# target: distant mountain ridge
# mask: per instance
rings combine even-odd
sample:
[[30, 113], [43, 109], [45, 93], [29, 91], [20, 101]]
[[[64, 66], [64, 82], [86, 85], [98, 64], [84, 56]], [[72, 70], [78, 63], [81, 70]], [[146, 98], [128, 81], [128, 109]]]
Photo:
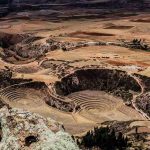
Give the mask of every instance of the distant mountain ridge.
[[59, 7], [60, 10], [63, 5], [66, 8], [64, 9], [71, 8], [71, 9], [78, 8], [82, 8], [86, 9], [87, 8], [106, 9], [122, 9], [122, 8], [126, 10], [134, 10], [149, 11], [150, 9], [150, 0], [0, 0], [0, 17], [3, 16], [8, 15], [6, 14], [12, 11], [13, 11], [33, 10], [50, 9], [54, 8]]
[[143, 3], [147, 3], [150, 1], [148, 0], [0, 0], [0, 4], [9, 4], [7, 3], [16, 4], [42, 4], [51, 3], [62, 4], [69, 3], [73, 4], [78, 3], [90, 3], [88, 4], [97, 3], [111, 3], [116, 4], [114, 3], [124, 4], [139, 3], [137, 4]]

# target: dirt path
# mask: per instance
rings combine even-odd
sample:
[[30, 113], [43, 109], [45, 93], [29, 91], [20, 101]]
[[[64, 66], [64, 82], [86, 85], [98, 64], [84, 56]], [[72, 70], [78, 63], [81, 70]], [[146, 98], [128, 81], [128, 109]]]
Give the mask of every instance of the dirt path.
[[141, 92], [139, 94], [135, 95], [133, 95], [132, 104], [135, 110], [139, 112], [143, 117], [149, 120], [150, 120], [150, 117], [140, 109], [136, 106], [136, 98], [140, 96], [144, 93], [144, 87], [141, 82], [139, 78], [134, 76], [135, 75], [129, 74], [132, 78], [134, 78], [141, 88]]

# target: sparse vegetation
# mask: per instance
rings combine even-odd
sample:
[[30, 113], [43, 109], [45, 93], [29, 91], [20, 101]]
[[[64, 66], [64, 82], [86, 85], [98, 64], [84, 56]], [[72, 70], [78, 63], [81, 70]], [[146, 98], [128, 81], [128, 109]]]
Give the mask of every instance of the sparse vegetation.
[[139, 39], [132, 39], [134, 40], [130, 42], [132, 43], [128, 45], [131, 45], [131, 48], [145, 50], [146, 51], [150, 51], [150, 46], [149, 48], [148, 44], [146, 44], [143, 40]]
[[110, 129], [109, 127], [102, 127], [98, 128], [94, 128], [94, 130], [92, 131], [86, 132], [88, 133], [84, 136], [83, 137], [80, 142], [78, 141], [79, 146], [83, 149], [92, 149], [92, 148], [94, 149], [99, 148], [103, 150], [123, 150], [127, 149], [128, 145], [129, 146], [128, 142], [128, 138], [123, 136], [124, 135], [120, 132], [116, 134], [114, 129]]

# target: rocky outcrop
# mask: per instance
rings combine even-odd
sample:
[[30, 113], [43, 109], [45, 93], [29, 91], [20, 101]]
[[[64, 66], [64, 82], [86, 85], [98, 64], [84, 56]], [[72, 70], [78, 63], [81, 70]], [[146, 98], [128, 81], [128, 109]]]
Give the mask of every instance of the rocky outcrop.
[[[56, 49], [54, 47], [54, 46], [47, 43], [41, 44], [43, 43], [36, 43], [34, 42], [43, 38], [41, 37], [35, 36], [28, 34], [14, 34], [0, 33], [0, 47], [2, 47], [3, 51], [3, 53], [1, 55], [2, 58], [6, 61], [13, 63], [16, 61], [29, 61], [30, 63], [30, 59], [34, 59], [38, 58], [42, 56], [49, 51]], [[14, 60], [14, 62], [10, 61], [13, 56]], [[10, 60], [9, 59], [10, 57]]]
[[63, 101], [63, 97], [61, 100], [57, 97], [55, 97], [51, 95], [49, 98], [49, 99], [46, 100], [46, 103], [50, 106], [59, 110], [66, 112], [70, 112], [77, 111], [77, 109], [81, 108], [79, 107], [77, 108], [74, 102], [67, 102]]
[[3, 150], [9, 150], [7, 149], [14, 150], [26, 149], [47, 150], [59, 150], [57, 149], [66, 150], [77, 150], [79, 149], [73, 140], [70, 135], [63, 130], [62, 125], [53, 120], [49, 118], [43, 118], [42, 116], [22, 110], [21, 109], [9, 108], [7, 106], [3, 105], [3, 106], [0, 110], [0, 128], [1, 132], [0, 137], [1, 140], [0, 145], [0, 149]]
[[3, 48], [9, 48], [9, 47], [21, 42], [22, 41], [30, 36], [27, 34], [12, 34], [1, 32], [0, 33], [0, 46]]

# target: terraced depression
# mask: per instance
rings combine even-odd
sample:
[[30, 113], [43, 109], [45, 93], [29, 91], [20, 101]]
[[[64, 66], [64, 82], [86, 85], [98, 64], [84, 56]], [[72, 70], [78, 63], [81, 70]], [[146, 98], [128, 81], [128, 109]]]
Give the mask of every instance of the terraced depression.
[[[114, 120], [124, 121], [132, 119], [138, 119], [142, 118], [134, 109], [129, 107], [125, 105], [121, 99], [114, 97], [104, 92], [86, 90], [86, 91], [79, 92], [75, 92], [75, 93], [69, 95], [68, 97], [73, 100], [76, 104], [81, 106], [84, 109], [78, 113], [80, 114], [80, 115], [91, 120], [95, 122], [99, 122], [101, 119], [102, 123], [103, 121]], [[132, 114], [132, 116], [127, 115], [129, 114]]]
[[[146, 1], [140, 8], [135, 8], [140, 4], [137, 2], [131, 2], [118, 9], [123, 2], [113, 7], [109, 4], [108, 8], [105, 6], [110, 2], [96, 1], [76, 2], [76, 3], [65, 1], [65, 5], [58, 1], [53, 4], [30, 4], [27, 0], [25, 5], [22, 1], [19, 7], [16, 1], [12, 3], [12, 8], [7, 10], [8, 7], [0, 6], [4, 8], [2, 12], [0, 10], [0, 97], [1, 101], [13, 108], [21, 108], [28, 111], [39, 114], [44, 117], [49, 117], [61, 123], [63, 123], [65, 130], [76, 137], [80, 137], [93, 128], [105, 124], [114, 122], [121, 123], [125, 122], [129, 123], [128, 128], [133, 123], [132, 129], [137, 126], [141, 134], [145, 130], [150, 133], [150, 39], [150, 23], [149, 2]], [[150, 134], [145, 139], [150, 139]], [[150, 145], [149, 140], [145, 142]], [[141, 7], [145, 7], [144, 11]]]

